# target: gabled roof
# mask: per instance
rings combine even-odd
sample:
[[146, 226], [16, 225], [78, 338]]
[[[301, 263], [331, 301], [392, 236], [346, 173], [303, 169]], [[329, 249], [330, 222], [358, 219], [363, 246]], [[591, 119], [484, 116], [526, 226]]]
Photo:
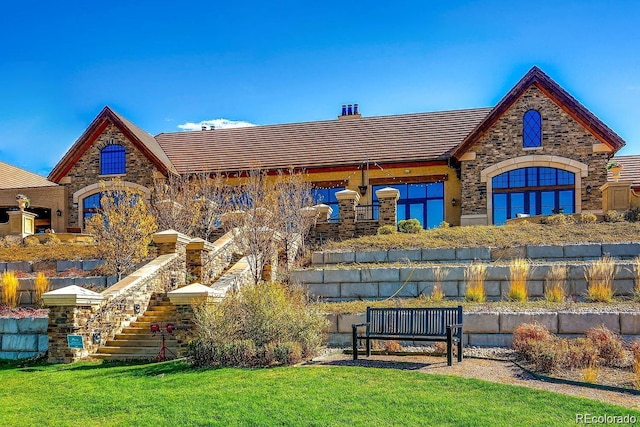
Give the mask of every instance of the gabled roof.
[[106, 106], [102, 110], [76, 142], [71, 147], [50, 173], [48, 178], [52, 181], [59, 182], [97, 139], [110, 122], [117, 127], [138, 150], [139, 150], [164, 174], [175, 171], [171, 162], [156, 141], [152, 136]]
[[[610, 160], [616, 160], [623, 168], [620, 175], [620, 181], [628, 181], [632, 182], [632, 187], [636, 188], [640, 187], [640, 155], [629, 155], [625, 156], [616, 156]], [[608, 181], [612, 181], [613, 179], [612, 175], [609, 171], [608, 176]]]
[[448, 151], [457, 146], [460, 142], [489, 112], [490, 108], [471, 109], [387, 116], [355, 118], [351, 119], [274, 125], [229, 129], [222, 129], [158, 134], [156, 139], [179, 173], [195, 172], [242, 171], [258, 166], [269, 169], [280, 169], [292, 166], [302, 168], [325, 168], [358, 165], [366, 161], [374, 164], [412, 162], [444, 161], [449, 157]]
[[44, 177], [17, 167], [0, 161], [0, 190], [48, 187], [57, 186], [57, 184], [48, 180]]
[[610, 147], [616, 152], [625, 145], [625, 141], [572, 96], [535, 65], [502, 99], [485, 118], [452, 152], [452, 156], [459, 159], [502, 115], [530, 86], [534, 85], [550, 98], [598, 139]]

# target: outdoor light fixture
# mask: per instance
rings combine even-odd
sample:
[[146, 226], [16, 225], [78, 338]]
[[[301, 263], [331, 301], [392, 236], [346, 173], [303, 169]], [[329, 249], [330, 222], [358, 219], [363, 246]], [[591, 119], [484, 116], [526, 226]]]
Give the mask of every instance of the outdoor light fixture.
[[63, 216], [62, 215], [62, 211], [59, 209], [56, 210], [56, 215], [59, 217]]
[[367, 185], [360, 185], [358, 186], [360, 194], [363, 196], [366, 194], [367, 189]]
[[587, 194], [591, 194], [592, 190], [592, 187], [589, 183], [586, 187], [586, 192]]
[[159, 325], [154, 323], [150, 325], [150, 330], [153, 336], [154, 335], [161, 330]]
[[457, 202], [458, 201], [454, 198], [452, 198], [451, 203], [452, 206], [456, 206]]
[[136, 303], [133, 307], [134, 311], [135, 314], [139, 314], [141, 310], [141, 308], [140, 304]]
[[73, 203], [73, 208], [76, 209], [78, 208], [78, 203]]
[[172, 324], [168, 324], [167, 323], [166, 328], [167, 333], [172, 334], [174, 330], [174, 325]]
[[92, 335], [92, 343], [95, 344], [100, 344], [101, 340], [101, 334], [98, 332], [94, 332]]

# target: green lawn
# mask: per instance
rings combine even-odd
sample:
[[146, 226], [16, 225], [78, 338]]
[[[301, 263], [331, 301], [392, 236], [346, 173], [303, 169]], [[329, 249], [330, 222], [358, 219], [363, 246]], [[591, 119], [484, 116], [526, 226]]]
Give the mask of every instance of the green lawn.
[[194, 370], [180, 363], [169, 362], [160, 364], [127, 366], [91, 363], [20, 368], [6, 365], [0, 367], [0, 426], [34, 425], [79, 426], [139, 425], [144, 426], [229, 425], [376, 425], [447, 425], [456, 426], [573, 425], [576, 413], [619, 415], [631, 414], [640, 417], [640, 412], [586, 400], [534, 390], [448, 376], [432, 375], [409, 371], [348, 367], [302, 367], [249, 370], [242, 369]]

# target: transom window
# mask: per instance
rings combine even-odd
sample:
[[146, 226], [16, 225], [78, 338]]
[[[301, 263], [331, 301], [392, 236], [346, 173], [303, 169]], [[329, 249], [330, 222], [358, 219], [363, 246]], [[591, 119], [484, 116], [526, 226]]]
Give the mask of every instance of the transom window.
[[532, 215], [548, 215], [561, 212], [566, 213], [575, 213], [575, 174], [564, 170], [546, 167], [528, 167], [505, 172], [492, 178], [493, 198], [493, 224], [503, 224], [508, 219], [515, 218], [519, 214]]
[[523, 147], [526, 148], [542, 147], [542, 122], [540, 113], [535, 110], [529, 110], [523, 114]]
[[100, 175], [123, 174], [126, 172], [126, 159], [125, 150], [123, 146], [116, 144], [106, 146], [106, 147], [101, 150], [101, 168]]

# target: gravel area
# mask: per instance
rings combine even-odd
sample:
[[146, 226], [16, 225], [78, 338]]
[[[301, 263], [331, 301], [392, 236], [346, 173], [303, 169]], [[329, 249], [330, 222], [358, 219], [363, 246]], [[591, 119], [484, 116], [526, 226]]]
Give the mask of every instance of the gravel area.
[[627, 393], [602, 390], [580, 386], [554, 383], [539, 380], [518, 366], [514, 361], [514, 350], [504, 348], [477, 348], [471, 347], [464, 350], [465, 359], [460, 363], [454, 362], [452, 366], [447, 366], [445, 356], [439, 355], [416, 354], [398, 355], [373, 355], [369, 357], [361, 357], [355, 362], [350, 354], [346, 354], [340, 349], [326, 349], [317, 357], [302, 366], [358, 366], [372, 368], [381, 368], [411, 370], [429, 374], [455, 375], [470, 378], [543, 390], [596, 400], [633, 409], [640, 410], [640, 396]]

